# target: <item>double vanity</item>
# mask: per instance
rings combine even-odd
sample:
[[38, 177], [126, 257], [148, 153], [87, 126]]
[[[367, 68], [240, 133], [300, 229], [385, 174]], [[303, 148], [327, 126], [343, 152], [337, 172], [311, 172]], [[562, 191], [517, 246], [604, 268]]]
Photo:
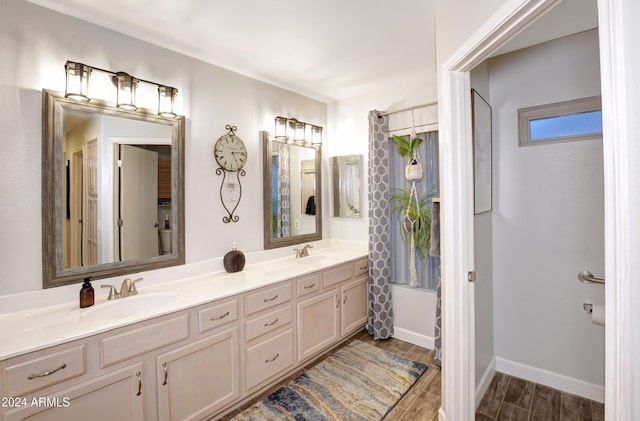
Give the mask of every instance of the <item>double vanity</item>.
[[333, 246], [301, 258], [289, 257], [247, 265], [241, 273], [220, 272], [147, 287], [138, 283], [139, 295], [111, 301], [100, 298], [92, 308], [78, 309], [76, 303], [0, 316], [0, 328], [10, 340], [0, 344], [0, 394], [3, 420], [65, 420], [72, 419], [113, 420], [193, 420], [217, 418], [262, 393], [325, 351], [335, 346], [366, 324], [368, 263], [365, 248]]

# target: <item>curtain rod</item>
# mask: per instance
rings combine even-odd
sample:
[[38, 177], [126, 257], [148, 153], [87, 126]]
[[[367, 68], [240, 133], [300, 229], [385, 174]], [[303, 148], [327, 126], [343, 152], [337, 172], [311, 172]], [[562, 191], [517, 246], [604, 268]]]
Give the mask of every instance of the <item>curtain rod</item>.
[[415, 109], [420, 108], [436, 105], [437, 105], [437, 101], [435, 102], [427, 103], [414, 106], [391, 111], [387, 111], [378, 113], [377, 116], [379, 118], [383, 116], [402, 112], [407, 111], [411, 111]]

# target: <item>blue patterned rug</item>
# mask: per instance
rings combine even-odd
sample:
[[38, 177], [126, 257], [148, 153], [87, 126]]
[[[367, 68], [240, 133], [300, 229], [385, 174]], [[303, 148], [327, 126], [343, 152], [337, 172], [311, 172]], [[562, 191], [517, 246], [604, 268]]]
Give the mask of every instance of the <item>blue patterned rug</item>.
[[383, 419], [416, 381], [428, 369], [425, 364], [411, 360], [396, 354], [356, 340], [339, 350], [298, 377], [233, 418], [232, 421], [273, 421], [278, 420], [313, 421], [378, 421]]

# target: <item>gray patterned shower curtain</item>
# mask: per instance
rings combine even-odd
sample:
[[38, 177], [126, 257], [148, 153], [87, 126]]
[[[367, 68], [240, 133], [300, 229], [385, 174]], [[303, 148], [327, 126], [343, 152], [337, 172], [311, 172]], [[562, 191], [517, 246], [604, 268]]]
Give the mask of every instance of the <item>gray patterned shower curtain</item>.
[[379, 116], [379, 111], [373, 110], [368, 113], [369, 124], [368, 189], [369, 215], [369, 273], [368, 296], [368, 332], [375, 339], [387, 339], [393, 335], [393, 315], [390, 276], [391, 272], [390, 265], [391, 250], [389, 197], [390, 179], [390, 161], [389, 144], [387, 130], [388, 116]]

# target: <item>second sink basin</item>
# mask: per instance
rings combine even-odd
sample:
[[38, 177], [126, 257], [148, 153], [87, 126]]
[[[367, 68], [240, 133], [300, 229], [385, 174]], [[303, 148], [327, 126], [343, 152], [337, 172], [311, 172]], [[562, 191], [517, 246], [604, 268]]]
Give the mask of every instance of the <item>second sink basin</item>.
[[296, 259], [296, 262], [301, 264], [316, 265], [325, 264], [329, 264], [337, 261], [337, 255], [330, 253], [323, 253], [321, 254], [313, 254], [306, 257], [303, 257]]
[[82, 320], [93, 321], [103, 321], [124, 318], [136, 315], [139, 315], [161, 309], [169, 305], [175, 301], [177, 297], [173, 294], [158, 293], [154, 294], [144, 294], [122, 298], [97, 305], [96, 306], [83, 311], [80, 317]]

